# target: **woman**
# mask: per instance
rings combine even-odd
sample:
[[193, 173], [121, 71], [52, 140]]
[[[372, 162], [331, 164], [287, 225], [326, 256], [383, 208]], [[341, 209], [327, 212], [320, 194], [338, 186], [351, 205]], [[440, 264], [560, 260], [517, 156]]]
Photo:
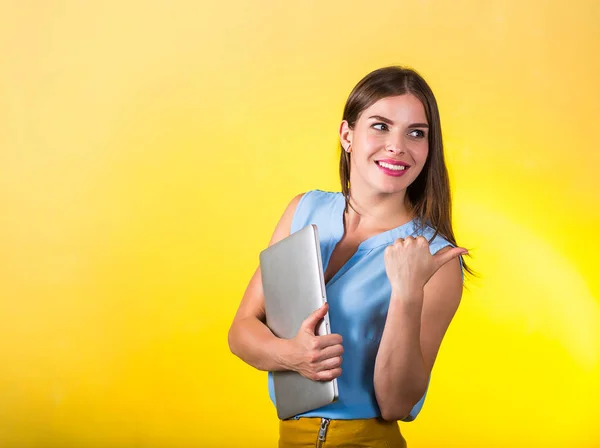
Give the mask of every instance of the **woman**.
[[[425, 397], [431, 371], [443, 337], [459, 305], [463, 286], [462, 257], [467, 250], [456, 246], [450, 219], [450, 190], [444, 158], [439, 113], [433, 93], [422, 77], [412, 70], [399, 67], [386, 67], [370, 73], [357, 84], [347, 100], [339, 132], [341, 145], [340, 172], [342, 193], [329, 193], [316, 190], [294, 197], [276, 226], [270, 245], [309, 224], [317, 224], [319, 231], [328, 302], [306, 319], [296, 337], [287, 341], [275, 337], [265, 325], [264, 299], [259, 269], [252, 277], [229, 332], [229, 344], [233, 353], [255, 368], [268, 371], [293, 370], [312, 380], [325, 381], [338, 378], [339, 401], [280, 423], [280, 447], [323, 446], [404, 447], [406, 443], [396, 421], [415, 419]], [[333, 335], [315, 336], [315, 327], [328, 311]]]

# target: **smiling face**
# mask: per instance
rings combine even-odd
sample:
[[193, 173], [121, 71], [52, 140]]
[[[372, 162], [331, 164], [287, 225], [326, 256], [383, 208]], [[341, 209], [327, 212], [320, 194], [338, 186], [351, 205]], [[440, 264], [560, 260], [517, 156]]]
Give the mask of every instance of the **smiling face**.
[[353, 189], [365, 188], [376, 194], [391, 194], [404, 192], [409, 185], [416, 179], [421, 172], [427, 159], [429, 148], [429, 125], [423, 105], [417, 97], [411, 94], [405, 94], [382, 98], [364, 110], [360, 115], [352, 130], [344, 120], [339, 131], [343, 148], [350, 149], [350, 183]]

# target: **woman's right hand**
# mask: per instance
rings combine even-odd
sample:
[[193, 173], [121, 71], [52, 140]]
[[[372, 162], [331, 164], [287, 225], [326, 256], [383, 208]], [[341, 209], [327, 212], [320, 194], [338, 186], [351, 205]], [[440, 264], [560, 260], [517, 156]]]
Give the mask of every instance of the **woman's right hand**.
[[331, 334], [322, 336], [316, 335], [316, 327], [328, 312], [328, 304], [326, 303], [312, 313], [302, 324], [296, 336], [290, 340], [290, 351], [286, 357], [290, 369], [313, 381], [329, 381], [340, 376], [342, 372], [341, 366], [343, 350], [342, 343], [342, 336], [338, 334]]

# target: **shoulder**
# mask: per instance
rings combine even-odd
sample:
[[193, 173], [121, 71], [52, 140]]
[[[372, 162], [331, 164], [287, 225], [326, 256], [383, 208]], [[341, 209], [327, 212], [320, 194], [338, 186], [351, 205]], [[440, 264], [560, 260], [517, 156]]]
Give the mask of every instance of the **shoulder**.
[[305, 192], [301, 195], [302, 197], [299, 203], [322, 204], [329, 204], [334, 202], [343, 194], [338, 192], [330, 192], [316, 189]]
[[311, 223], [316, 224], [321, 228], [325, 225], [337, 201], [343, 198], [341, 193], [336, 193], [319, 190], [310, 190], [302, 195], [297, 201], [292, 220], [291, 232], [293, 233], [298, 230]]
[[[436, 234], [435, 229], [428, 225], [425, 226], [416, 230], [416, 234], [424, 236], [429, 242], [429, 248], [432, 255], [439, 253], [441, 254], [456, 246], [442, 235], [438, 233]], [[442, 270], [444, 273], [449, 270], [455, 274], [449, 274], [456, 276], [456, 272], [460, 273], [459, 277], [461, 284], [464, 279], [463, 263], [461, 255], [455, 259], [449, 262], [447, 268]]]
[[280, 241], [292, 233], [292, 225], [298, 206], [306, 193], [302, 193], [293, 197], [286, 207], [277, 224], [272, 235], [269, 245], [270, 246]]
[[421, 227], [417, 227], [416, 232], [417, 236], [424, 236], [428, 240], [429, 244], [430, 251], [432, 255], [443, 249], [448, 249], [455, 246], [442, 235], [438, 233], [436, 235], [435, 229], [428, 225], [426, 225]]
[[335, 193], [315, 189], [295, 195], [288, 204], [281, 217], [276, 230], [276, 237], [272, 240], [277, 241], [295, 231], [296, 230], [294, 224], [305, 217], [310, 215], [323, 206], [327, 208], [334, 203], [341, 193]]
[[300, 207], [312, 204], [321, 203], [333, 203], [342, 193], [331, 192], [315, 189], [294, 196], [288, 205], [285, 212], [293, 215], [297, 210]]

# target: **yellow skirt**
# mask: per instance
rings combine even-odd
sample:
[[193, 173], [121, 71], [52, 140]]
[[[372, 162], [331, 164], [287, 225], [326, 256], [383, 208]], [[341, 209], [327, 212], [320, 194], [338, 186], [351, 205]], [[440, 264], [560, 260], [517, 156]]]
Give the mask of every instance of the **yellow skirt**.
[[327, 448], [368, 448], [406, 448], [406, 442], [400, 432], [397, 422], [389, 422], [381, 419], [343, 420], [331, 420], [319, 418], [301, 418], [296, 420], [280, 420], [280, 431], [279, 448], [302, 448], [306, 447]]

